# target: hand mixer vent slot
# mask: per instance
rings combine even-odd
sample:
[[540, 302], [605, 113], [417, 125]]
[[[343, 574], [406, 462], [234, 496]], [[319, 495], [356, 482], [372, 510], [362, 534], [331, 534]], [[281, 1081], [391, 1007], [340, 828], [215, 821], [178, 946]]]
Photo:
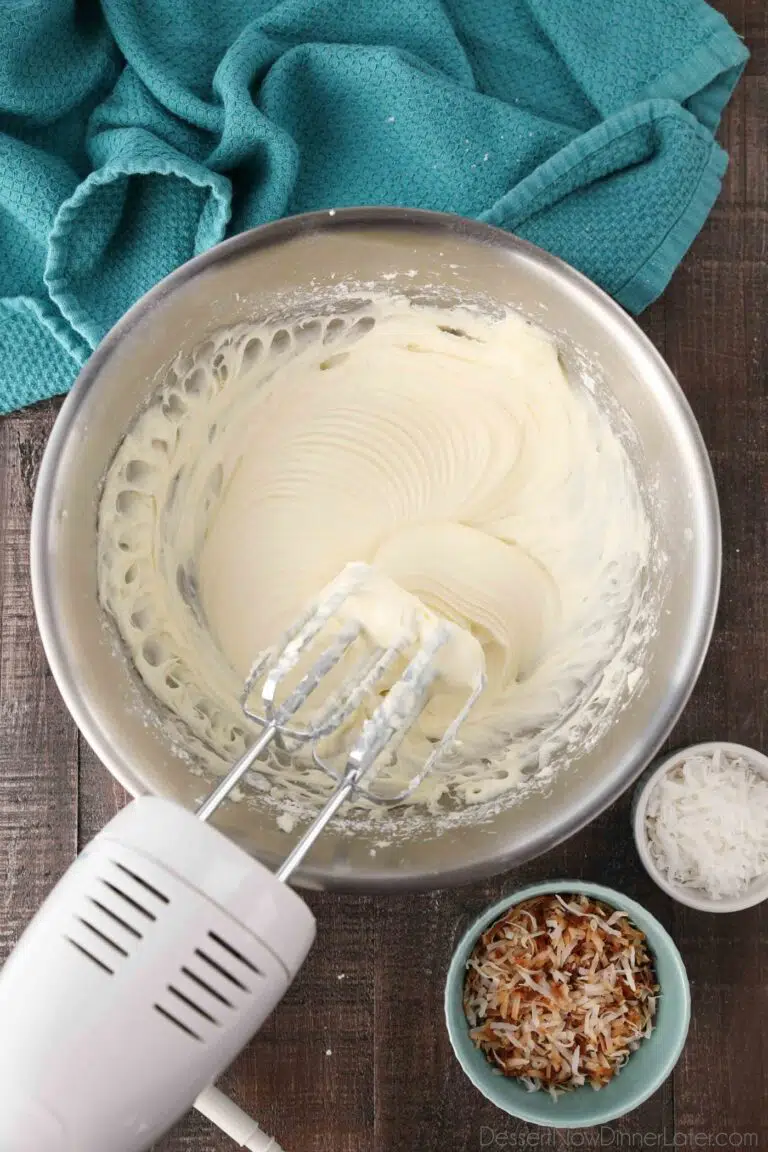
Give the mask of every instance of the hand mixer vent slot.
[[230, 999], [223, 995], [221, 991], [213, 987], [211, 983], [189, 968], [184, 966], [181, 970], [183, 976], [195, 986], [196, 994], [205, 993], [213, 999], [217, 1004], [228, 1008], [233, 1009], [234, 1005]]
[[167, 991], [179, 1002], [189, 1008], [201, 1018], [205, 1020], [210, 1024], [219, 1027], [221, 1026], [220, 1022], [190, 996], [181, 991], [173, 985], [168, 985]]
[[211, 956], [210, 953], [198, 948], [195, 951], [195, 956], [207, 967], [207, 975], [212, 979], [214, 973], [218, 976], [223, 978], [228, 984], [237, 988], [242, 992], [247, 993], [251, 991], [246, 984], [220, 961]]
[[108, 934], [100, 929], [89, 920], [81, 916], [77, 916], [76, 919], [81, 926], [86, 930], [86, 935], [89, 934], [94, 938], [105, 945], [110, 949], [123, 957], [128, 957], [128, 951]]
[[169, 898], [161, 892], [152, 884], [133, 870], [116, 861], [114, 863], [117, 869], [137, 884], [141, 889], [150, 894], [164, 905], [168, 905], [170, 902]]
[[[100, 893], [89, 896], [90, 902], [100, 914], [95, 912], [98, 928], [112, 937], [122, 938], [125, 932], [135, 939], [142, 939], [148, 925], [157, 921], [159, 915], [170, 903], [170, 899], [153, 883], [140, 874], [135, 867], [130, 867], [113, 858], [106, 872], [100, 878], [101, 887]], [[106, 921], [110, 921], [109, 930]]]
[[109, 891], [127, 906], [131, 908], [150, 921], [156, 921], [157, 916], [116, 884], [103, 878], [102, 882]]
[[[177, 978], [166, 986], [166, 995], [153, 1007], [168, 1021], [175, 1024], [190, 1036], [199, 1041], [205, 1042], [212, 1030], [222, 1028], [222, 1012], [235, 1011], [235, 1003], [214, 985], [222, 982], [216, 978], [225, 975], [224, 970], [213, 964], [201, 950], [196, 950], [197, 968], [204, 970], [204, 977], [186, 966], [182, 967]], [[230, 976], [230, 996], [237, 996], [236, 987], [247, 994], [247, 988]]]
[[79, 954], [86, 958], [94, 965], [104, 972], [109, 975], [114, 975], [114, 969], [96, 956], [88, 949], [70, 936], [63, 937], [76, 949]]
[[203, 1038], [191, 1028], [169, 1011], [159, 1004], [154, 1004], [155, 1011], [167, 1021], [191, 1039], [197, 1042], [203, 1043]]
[[89, 897], [90, 903], [94, 906], [113, 923], [117, 925], [135, 939], [143, 939], [143, 934], [126, 919], [102, 901], [93, 897]]
[[259, 976], [263, 975], [260, 969], [253, 963], [240, 951], [215, 932], [209, 931], [208, 936], [211, 941], [226, 953], [234, 960], [245, 967], [252, 973]]

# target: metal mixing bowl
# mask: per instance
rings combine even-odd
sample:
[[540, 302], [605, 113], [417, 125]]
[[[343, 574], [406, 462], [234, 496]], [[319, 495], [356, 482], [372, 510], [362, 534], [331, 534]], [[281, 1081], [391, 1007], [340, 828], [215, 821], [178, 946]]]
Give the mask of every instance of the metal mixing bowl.
[[[653, 496], [654, 516], [669, 559], [663, 609], [647, 655], [647, 681], [596, 745], [556, 776], [550, 788], [498, 813], [491, 820], [371, 849], [376, 837], [326, 832], [298, 880], [309, 886], [370, 890], [437, 887], [483, 877], [535, 856], [579, 829], [619, 796], [650, 761], [670, 731], [692, 690], [711, 636], [719, 589], [720, 533], [716, 493], [707, 454], [689, 406], [670, 371], [637, 326], [605, 294], [562, 262], [507, 234], [453, 217], [402, 209], [350, 209], [283, 220], [225, 242], [179, 269], [148, 294], [116, 325], [85, 366], [55, 425], [41, 469], [32, 524], [32, 580], [39, 629], [53, 674], [74, 719], [105, 766], [133, 793], [159, 792], [191, 807], [202, 786], [164, 727], [162, 709], [144, 692], [142, 709], [132, 706], [142, 692], [98, 602], [96, 580], [97, 509], [102, 478], [131, 420], [177, 352], [191, 350], [212, 330], [273, 312], [276, 300], [294, 299], [307, 311], [325, 286], [353, 282], [450, 302], [457, 292], [491, 307], [511, 306], [558, 335], [570, 372], [596, 372], [632, 420], [640, 445], [640, 479]], [[270, 865], [284, 857], [290, 840], [269, 815], [232, 803], [220, 814], [219, 826]]]

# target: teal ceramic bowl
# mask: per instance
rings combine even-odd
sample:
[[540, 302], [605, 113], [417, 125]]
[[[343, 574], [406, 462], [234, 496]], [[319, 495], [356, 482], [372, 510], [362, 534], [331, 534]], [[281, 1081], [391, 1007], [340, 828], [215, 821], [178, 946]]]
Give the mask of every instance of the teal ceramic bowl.
[[[500, 1109], [513, 1116], [538, 1125], [560, 1128], [587, 1127], [607, 1123], [629, 1113], [655, 1092], [671, 1073], [682, 1051], [688, 1031], [690, 1015], [690, 990], [682, 959], [672, 939], [660, 923], [641, 906], [615, 890], [582, 881], [563, 880], [538, 884], [520, 890], [487, 909], [464, 934], [453, 956], [448, 973], [445, 994], [445, 1014], [452, 1047], [464, 1071], [475, 1086]], [[653, 955], [660, 992], [653, 1034], [634, 1052], [619, 1075], [599, 1091], [585, 1085], [555, 1099], [543, 1091], [529, 1092], [519, 1081], [499, 1075], [471, 1040], [462, 1002], [466, 965], [479, 935], [511, 907], [531, 897], [552, 893], [585, 895], [627, 912], [633, 924], [645, 933]]]

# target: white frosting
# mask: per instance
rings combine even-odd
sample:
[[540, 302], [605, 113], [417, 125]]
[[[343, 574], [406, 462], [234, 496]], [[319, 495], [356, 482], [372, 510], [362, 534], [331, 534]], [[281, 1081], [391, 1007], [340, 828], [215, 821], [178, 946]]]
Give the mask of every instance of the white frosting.
[[[461, 747], [416, 793], [414, 804], [479, 802], [511, 788], [542, 752], [613, 716], [627, 687], [615, 664], [637, 648], [650, 538], [648, 520], [628, 454], [592, 395], [567, 381], [553, 341], [515, 315], [494, 322], [461, 310], [435, 311], [388, 298], [371, 303], [362, 315], [313, 319], [292, 327], [235, 328], [205, 343], [193, 360], [180, 361], [123, 441], [106, 478], [100, 513], [99, 576], [101, 597], [148, 688], [194, 732], [194, 746], [219, 771], [242, 750], [249, 728], [236, 703], [253, 657], [277, 638], [310, 599], [351, 560], [370, 562], [437, 613], [469, 630], [484, 648], [490, 684], [462, 731]], [[320, 771], [301, 761], [289, 764], [273, 759], [262, 773], [274, 799], [311, 800], [329, 786]], [[404, 776], [417, 770], [446, 715], [429, 708], [397, 756]]]

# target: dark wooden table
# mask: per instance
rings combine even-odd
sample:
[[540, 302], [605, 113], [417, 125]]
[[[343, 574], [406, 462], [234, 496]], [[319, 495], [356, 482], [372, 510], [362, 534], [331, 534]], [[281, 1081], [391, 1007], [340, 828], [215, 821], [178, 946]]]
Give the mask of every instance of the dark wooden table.
[[[593, 1146], [624, 1148], [768, 1146], [768, 905], [734, 916], [706, 916], [675, 905], [649, 882], [632, 848], [628, 795], [580, 835], [525, 868], [472, 888], [396, 898], [311, 896], [320, 931], [314, 952], [283, 1004], [224, 1079], [228, 1091], [292, 1152], [457, 1152], [463, 1150]], [[485, 904], [524, 882], [559, 875], [604, 881], [642, 901], [664, 922], [680, 946], [692, 984], [693, 1016], [687, 1048], [672, 1077], [646, 1104], [616, 1124], [584, 1133], [530, 1128], [500, 1113], [471, 1087], [452, 1056], [442, 1020], [442, 986], [452, 947], [463, 927]], [[642, 317], [642, 325], [677, 374], [701, 425], [717, 475], [724, 529], [724, 583], [718, 624], [704, 671], [671, 745], [722, 737], [768, 750], [768, 343], [768, 6], [764, 0], [721, 0], [718, 5], [752, 49], [752, 61], [727, 112], [720, 136], [732, 158], [723, 195], [664, 297]], [[57, 409], [54, 403], [0, 421], [0, 962], [46, 893], [73, 858], [125, 799], [80, 738], [51, 681], [37, 636], [29, 586], [28, 533], [36, 470]], [[232, 1143], [194, 1115], [158, 1145], [158, 1152], [228, 1152]]]

